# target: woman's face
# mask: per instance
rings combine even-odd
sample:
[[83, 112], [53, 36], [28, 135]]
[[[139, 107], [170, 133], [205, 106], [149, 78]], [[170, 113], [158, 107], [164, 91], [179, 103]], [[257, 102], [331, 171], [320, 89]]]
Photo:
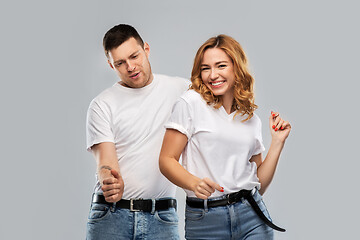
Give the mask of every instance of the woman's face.
[[235, 80], [234, 66], [231, 59], [222, 49], [216, 48], [210, 48], [205, 51], [201, 65], [201, 78], [205, 85], [212, 91], [214, 95], [224, 97], [233, 97], [233, 93]]

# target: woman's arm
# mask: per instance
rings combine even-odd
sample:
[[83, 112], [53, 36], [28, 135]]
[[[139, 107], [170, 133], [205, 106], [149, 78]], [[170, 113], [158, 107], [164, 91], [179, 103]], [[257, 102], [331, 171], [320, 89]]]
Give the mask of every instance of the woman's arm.
[[183, 134], [176, 130], [171, 129], [167, 129], [164, 138], [159, 160], [159, 164], [160, 170], [165, 177], [169, 179], [173, 183], [181, 188], [193, 191], [198, 198], [206, 199], [216, 190], [223, 191], [219, 185], [207, 178], [201, 179], [191, 174], [180, 165], [179, 160], [180, 156], [184, 149], [187, 143], [187, 137]]
[[262, 161], [262, 154], [254, 155], [250, 160], [256, 163], [258, 167], [257, 171], [257, 175], [261, 184], [260, 194], [264, 193], [270, 184], [273, 178], [278, 162], [280, 155], [285, 143], [285, 141], [289, 134], [291, 129], [289, 122], [285, 121], [280, 117], [278, 113], [273, 112], [269, 119], [270, 131], [271, 131], [272, 139], [270, 147], [264, 161]]

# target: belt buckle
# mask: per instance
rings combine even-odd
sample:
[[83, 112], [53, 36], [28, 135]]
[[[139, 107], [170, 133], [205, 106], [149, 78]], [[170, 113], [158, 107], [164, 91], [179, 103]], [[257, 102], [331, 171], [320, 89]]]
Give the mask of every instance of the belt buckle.
[[235, 198], [234, 201], [232, 201], [230, 200], [231, 194], [227, 194], [226, 196], [227, 198], [227, 202], [229, 205], [235, 203], [236, 202]]
[[138, 209], [134, 209], [134, 201], [133, 203], [134, 199], [130, 199], [130, 211], [133, 212], [137, 212], [141, 210]]

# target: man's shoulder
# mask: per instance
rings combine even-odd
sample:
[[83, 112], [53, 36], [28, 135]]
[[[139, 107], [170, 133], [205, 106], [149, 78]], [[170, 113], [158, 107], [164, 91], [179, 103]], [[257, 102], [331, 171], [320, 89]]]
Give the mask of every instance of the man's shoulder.
[[116, 84], [119, 84], [117, 83], [105, 89], [96, 96], [91, 102], [91, 104], [95, 103], [99, 103], [111, 101], [114, 97], [119, 96], [119, 94], [116, 94], [117, 90], [117, 88]]

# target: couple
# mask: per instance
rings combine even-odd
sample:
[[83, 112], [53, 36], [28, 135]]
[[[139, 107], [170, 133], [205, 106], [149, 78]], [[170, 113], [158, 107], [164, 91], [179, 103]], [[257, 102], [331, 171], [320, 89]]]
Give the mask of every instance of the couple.
[[[186, 239], [273, 239], [273, 229], [285, 231], [272, 223], [261, 196], [269, 185], [272, 179], [283, 147], [291, 128], [290, 124], [282, 119], [277, 112], [270, 112], [269, 121], [272, 140], [268, 153], [263, 161], [261, 154], [264, 150], [261, 132], [261, 121], [254, 112], [257, 106], [254, 102], [253, 84], [254, 80], [249, 73], [245, 54], [239, 43], [229, 36], [221, 35], [209, 39], [199, 49], [195, 57], [191, 78], [191, 84], [185, 79], [153, 74], [148, 60], [150, 49], [132, 26], [121, 24], [110, 29], [104, 36], [103, 45], [110, 66], [122, 80], [99, 94], [90, 104], [87, 117], [87, 149], [93, 153], [97, 163], [97, 179], [87, 225], [87, 239], [179, 239], [177, 223], [175, 192], [175, 184], [187, 192], [185, 235]], [[178, 162], [182, 155], [182, 167]]]

